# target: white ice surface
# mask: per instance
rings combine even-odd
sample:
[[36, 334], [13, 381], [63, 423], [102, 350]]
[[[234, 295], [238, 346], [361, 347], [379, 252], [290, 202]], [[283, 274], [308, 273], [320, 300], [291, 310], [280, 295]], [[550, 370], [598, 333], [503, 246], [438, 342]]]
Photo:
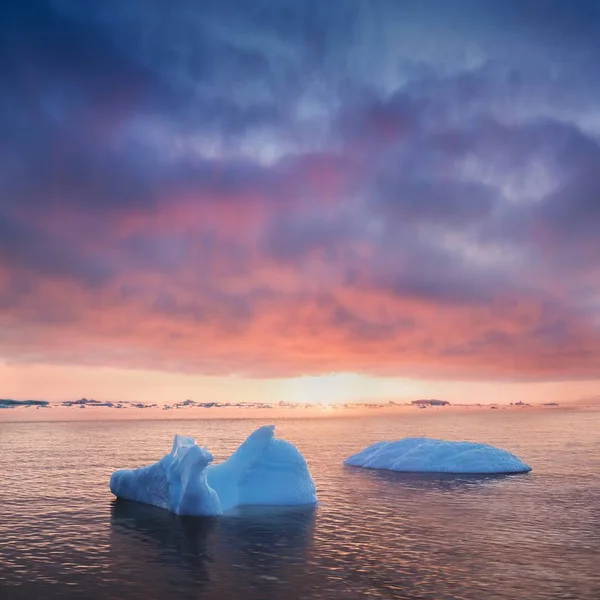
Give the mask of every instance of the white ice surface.
[[354, 466], [403, 472], [423, 472], [465, 474], [495, 474], [527, 472], [532, 469], [511, 453], [487, 444], [468, 442], [447, 441], [436, 439], [418, 438], [406, 438], [396, 441], [384, 441], [375, 443], [346, 459], [343, 464]]
[[316, 490], [305, 459], [296, 447], [289, 442], [274, 438], [274, 426], [263, 426], [253, 432], [237, 450], [223, 463], [211, 465], [214, 456], [205, 448], [199, 447], [193, 438], [176, 435], [171, 452], [154, 464], [136, 469], [122, 469], [113, 473], [110, 480], [110, 489], [115, 496], [164, 508], [176, 514], [205, 516], [218, 515], [238, 506], [253, 505], [296, 505], [313, 504], [317, 502]]

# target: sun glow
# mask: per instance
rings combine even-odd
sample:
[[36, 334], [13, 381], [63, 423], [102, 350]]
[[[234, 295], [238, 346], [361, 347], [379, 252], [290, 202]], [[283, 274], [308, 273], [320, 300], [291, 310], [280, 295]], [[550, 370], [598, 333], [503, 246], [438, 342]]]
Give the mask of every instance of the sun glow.
[[349, 373], [333, 373], [322, 376], [310, 376], [291, 379], [283, 381], [281, 385], [281, 400], [288, 402], [327, 404], [356, 401], [364, 399], [373, 394], [373, 382], [367, 377], [361, 375]]

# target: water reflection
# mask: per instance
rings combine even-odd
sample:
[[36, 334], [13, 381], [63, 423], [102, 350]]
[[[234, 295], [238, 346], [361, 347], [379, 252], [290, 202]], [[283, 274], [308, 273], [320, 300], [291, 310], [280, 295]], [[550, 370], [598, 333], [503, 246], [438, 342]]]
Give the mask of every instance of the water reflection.
[[215, 518], [179, 517], [156, 507], [124, 500], [115, 500], [111, 506], [111, 551], [119, 559], [136, 556], [143, 550], [144, 560], [163, 567], [172, 566], [184, 568], [197, 581], [206, 581], [209, 577], [207, 563], [210, 559], [210, 539], [215, 533], [217, 524]]
[[343, 466], [344, 470], [352, 477], [361, 478], [366, 482], [399, 485], [409, 490], [428, 490], [457, 491], [491, 486], [531, 477], [530, 473], [488, 474], [469, 474], [400, 472], [380, 469], [368, 469], [351, 466]]
[[[220, 599], [240, 598], [240, 590], [254, 590], [256, 597], [270, 597], [274, 584], [292, 586], [298, 574], [298, 566], [306, 562], [306, 552], [312, 543], [315, 515], [315, 507], [295, 507], [291, 508], [255, 507], [238, 509], [235, 514], [216, 518], [179, 517], [161, 509], [133, 502], [119, 500], [112, 502], [110, 548], [115, 570], [126, 570], [133, 576], [138, 577], [157, 590], [165, 581], [169, 582], [171, 593], [174, 585], [182, 592], [194, 592], [194, 597], [212, 596], [218, 587]], [[287, 593], [286, 597], [295, 598], [297, 589]], [[246, 593], [245, 598], [255, 597]]]

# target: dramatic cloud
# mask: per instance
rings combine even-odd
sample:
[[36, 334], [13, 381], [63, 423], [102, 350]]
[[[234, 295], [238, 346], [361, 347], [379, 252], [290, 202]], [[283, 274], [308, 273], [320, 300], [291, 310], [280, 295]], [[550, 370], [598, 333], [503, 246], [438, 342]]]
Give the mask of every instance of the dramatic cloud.
[[13, 0], [0, 7], [0, 358], [10, 362], [88, 364], [267, 377], [347, 371], [393, 376], [540, 379], [596, 378], [600, 351], [600, 55], [600, 11], [597, 1], [422, 2], [208, 1], [108, 0], [94, 4], [70, 0], [24, 2]]

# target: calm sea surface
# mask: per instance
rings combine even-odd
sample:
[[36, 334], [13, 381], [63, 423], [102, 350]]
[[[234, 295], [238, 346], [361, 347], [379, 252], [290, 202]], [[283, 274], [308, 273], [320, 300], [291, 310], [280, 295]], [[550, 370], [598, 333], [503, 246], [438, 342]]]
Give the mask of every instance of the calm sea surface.
[[[0, 423], [0, 600], [39, 598], [132, 599], [192, 598], [225, 600], [405, 598], [442, 599], [600, 599], [600, 411], [504, 411], [449, 413], [441, 411], [390, 418], [275, 420], [277, 434], [295, 443], [306, 456], [318, 489], [321, 504], [314, 510], [255, 511], [218, 519], [180, 518], [151, 507], [115, 501], [107, 488], [111, 471], [153, 462], [169, 451], [174, 432], [191, 435], [211, 449], [217, 461], [226, 457], [263, 421], [243, 420], [29, 423]], [[514, 452], [534, 468], [531, 474], [498, 478], [420, 477], [343, 467], [342, 459], [376, 440], [401, 438], [410, 434], [488, 442]]]

